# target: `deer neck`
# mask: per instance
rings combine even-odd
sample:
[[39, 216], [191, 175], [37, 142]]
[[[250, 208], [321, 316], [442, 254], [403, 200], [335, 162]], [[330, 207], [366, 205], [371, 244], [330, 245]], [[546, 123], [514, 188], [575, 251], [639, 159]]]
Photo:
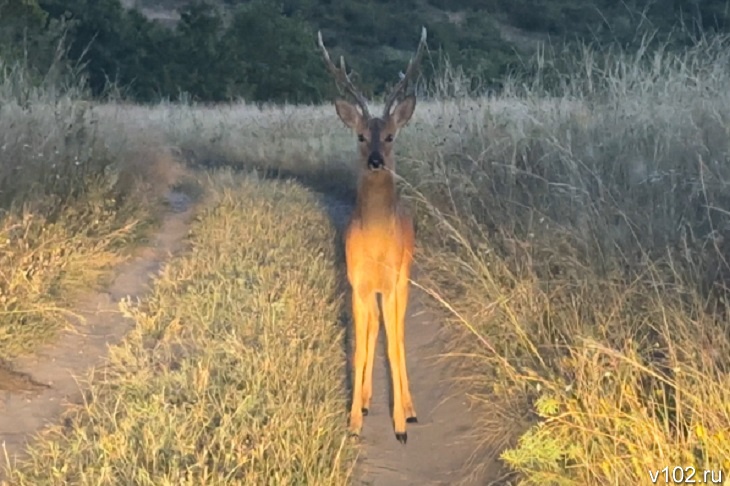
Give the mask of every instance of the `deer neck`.
[[358, 186], [357, 201], [357, 212], [363, 227], [370, 228], [389, 224], [393, 222], [396, 214], [398, 201], [394, 176], [392, 172], [388, 170], [366, 171], [361, 174]]

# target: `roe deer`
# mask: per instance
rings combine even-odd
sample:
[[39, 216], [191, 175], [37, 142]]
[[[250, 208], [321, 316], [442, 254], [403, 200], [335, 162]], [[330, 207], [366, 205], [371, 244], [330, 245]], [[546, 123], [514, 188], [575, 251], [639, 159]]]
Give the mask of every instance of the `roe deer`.
[[352, 306], [355, 344], [353, 393], [349, 422], [350, 433], [360, 435], [364, 416], [368, 413], [372, 396], [372, 377], [375, 351], [379, 330], [379, 317], [382, 312], [387, 341], [387, 352], [391, 370], [393, 391], [393, 422], [396, 439], [404, 445], [407, 441], [406, 422], [414, 424], [417, 420], [407, 378], [404, 338], [404, 328], [415, 239], [413, 218], [401, 202], [396, 187], [393, 145], [398, 132], [413, 117], [416, 101], [415, 95], [405, 96], [395, 105], [400, 94], [405, 94], [407, 85], [422, 57], [426, 42], [426, 30], [423, 26], [421, 39], [414, 57], [410, 60], [406, 71], [387, 98], [382, 117], [370, 116], [365, 97], [353, 84], [346, 71], [344, 58], [340, 58], [340, 68], [334, 66], [318, 32], [318, 43], [328, 69], [335, 79], [355, 100], [361, 111], [354, 105], [342, 99], [335, 101], [336, 113], [344, 124], [356, 133], [360, 162], [357, 187], [356, 205], [345, 232], [345, 248], [348, 280], [352, 288]]

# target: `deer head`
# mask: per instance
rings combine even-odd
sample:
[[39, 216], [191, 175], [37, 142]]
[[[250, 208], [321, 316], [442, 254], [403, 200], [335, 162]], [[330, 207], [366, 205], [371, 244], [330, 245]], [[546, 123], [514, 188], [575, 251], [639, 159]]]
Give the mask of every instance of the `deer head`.
[[337, 84], [353, 97], [360, 110], [353, 104], [343, 99], [335, 100], [336, 112], [343, 123], [357, 135], [359, 153], [366, 169], [374, 171], [384, 169], [394, 171], [393, 144], [399, 131], [412, 117], [416, 103], [415, 95], [400, 96], [405, 94], [407, 86], [420, 62], [426, 43], [426, 29], [422, 26], [422, 35], [415, 56], [411, 58], [405, 73], [394, 87], [386, 100], [382, 117], [372, 117], [368, 109], [366, 98], [353, 84], [345, 68], [344, 56], [340, 58], [340, 68], [334, 65], [323, 43], [321, 32], [318, 33], [318, 43], [323, 55], [325, 63]]

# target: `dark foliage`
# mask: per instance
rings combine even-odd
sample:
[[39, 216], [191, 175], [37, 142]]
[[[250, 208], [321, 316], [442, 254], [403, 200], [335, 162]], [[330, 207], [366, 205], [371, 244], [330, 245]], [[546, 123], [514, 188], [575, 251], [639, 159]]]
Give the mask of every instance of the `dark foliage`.
[[[425, 75], [432, 73], [437, 59], [444, 53], [454, 65], [462, 65], [466, 73], [482, 81], [481, 86], [495, 87], [507, 72], [520, 66], [520, 58], [540, 37], [556, 44], [572, 40], [617, 44], [625, 48], [636, 47], [646, 33], [654, 34], [655, 42], [666, 42], [671, 32], [674, 43], [684, 43], [691, 37], [711, 31], [727, 31], [730, 27], [730, 0], [629, 0], [617, 3], [611, 0], [363, 0], [144, 0], [137, 3], [141, 7], [175, 10], [181, 14], [173, 29], [150, 20], [138, 11], [125, 9], [119, 0], [0, 0], [0, 59], [20, 59], [41, 71], [52, 59], [60, 36], [65, 30], [69, 62], [83, 62], [93, 96], [103, 97], [112, 85], [120, 88], [125, 96], [135, 101], [153, 101], [163, 98], [177, 98], [183, 93], [198, 101], [224, 101], [243, 97], [251, 101], [315, 103], [333, 94], [332, 83], [324, 71], [315, 44], [316, 33], [320, 28], [333, 56], [345, 55], [349, 65], [356, 71], [367, 95], [379, 94], [398, 77], [417, 42], [421, 24], [428, 27], [432, 64], [426, 63]], [[527, 41], [506, 40], [500, 32], [506, 26], [521, 33]]]

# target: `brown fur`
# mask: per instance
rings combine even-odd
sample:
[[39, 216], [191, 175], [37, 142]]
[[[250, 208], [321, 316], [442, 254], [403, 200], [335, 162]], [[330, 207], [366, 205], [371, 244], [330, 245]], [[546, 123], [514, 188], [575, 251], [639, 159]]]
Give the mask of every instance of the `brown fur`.
[[[415, 108], [415, 97], [409, 96], [399, 103], [389, 116], [367, 119], [350, 103], [340, 100], [336, 101], [336, 110], [341, 120], [357, 134], [361, 167], [358, 182], [356, 206], [345, 233], [345, 242], [348, 278], [353, 292], [352, 300], [355, 337], [353, 395], [350, 416], [350, 429], [353, 434], [360, 434], [364, 415], [369, 409], [372, 396], [372, 377], [375, 348], [379, 331], [379, 314], [382, 309], [393, 387], [393, 420], [396, 437], [403, 443], [407, 441], [406, 422], [415, 422], [416, 418], [407, 378], [404, 338], [405, 317], [409, 292], [409, 281], [414, 249], [415, 235], [412, 217], [402, 204], [396, 189], [395, 178], [395, 164], [392, 147], [398, 130], [408, 122]], [[382, 156], [385, 168], [371, 171], [366, 161], [374, 151]], [[378, 305], [377, 294], [381, 295], [381, 310]]]

